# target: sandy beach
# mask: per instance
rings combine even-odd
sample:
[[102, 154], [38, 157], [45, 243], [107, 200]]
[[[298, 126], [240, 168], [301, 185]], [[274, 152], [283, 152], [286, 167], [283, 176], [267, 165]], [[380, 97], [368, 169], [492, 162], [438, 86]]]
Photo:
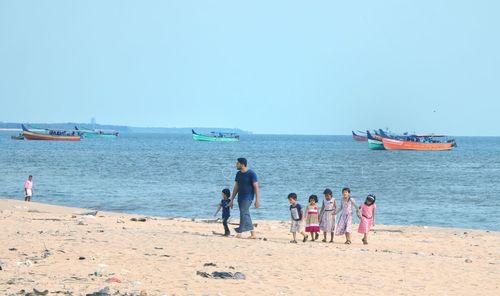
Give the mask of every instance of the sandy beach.
[[[259, 240], [227, 238], [217, 234], [223, 231], [220, 223], [143, 216], [104, 212], [93, 213], [89, 210], [56, 206], [5, 199], [0, 199], [1, 236], [0, 245], [0, 295], [23, 295], [36, 289], [42, 295], [46, 289], [49, 295], [84, 295], [94, 293], [108, 286], [111, 295], [217, 295], [330, 295], [334, 294], [365, 295], [500, 295], [500, 233], [481, 230], [450, 229], [429, 227], [377, 225], [371, 235], [369, 245], [362, 245], [360, 234], [353, 234], [353, 245], [343, 245], [344, 238], [336, 238], [334, 244], [318, 242], [290, 244], [289, 221], [256, 221]], [[215, 272], [243, 273], [246, 279], [226, 279], [204, 278], [197, 272]]]

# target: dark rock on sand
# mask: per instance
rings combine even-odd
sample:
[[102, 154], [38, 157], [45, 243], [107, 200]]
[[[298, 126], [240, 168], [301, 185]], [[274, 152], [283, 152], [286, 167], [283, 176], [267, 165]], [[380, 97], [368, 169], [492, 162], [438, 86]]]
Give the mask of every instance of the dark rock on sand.
[[211, 263], [205, 263], [204, 265], [205, 267], [210, 266], [214, 266], [214, 267], [218, 266], [214, 263], [210, 262]]
[[233, 273], [229, 272], [213, 272], [210, 274], [206, 272], [197, 271], [197, 275], [201, 276], [205, 278], [222, 279], [226, 279], [245, 280], [246, 276], [242, 273], [238, 272]]
[[111, 296], [109, 287], [106, 287], [96, 292], [94, 292], [90, 294], [86, 294], [86, 296]]
[[131, 218], [131, 221], [138, 222], [146, 222], [147, 219], [145, 218]]

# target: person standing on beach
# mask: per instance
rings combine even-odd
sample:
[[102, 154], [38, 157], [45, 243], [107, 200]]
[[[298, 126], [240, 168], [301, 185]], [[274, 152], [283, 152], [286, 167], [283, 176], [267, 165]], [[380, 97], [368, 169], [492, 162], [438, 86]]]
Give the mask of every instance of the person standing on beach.
[[320, 215], [320, 227], [323, 232], [324, 237], [322, 241], [327, 243], [327, 233], [330, 233], [330, 243], [333, 243], [334, 238], [334, 234], [336, 219], [336, 202], [334, 198], [331, 189], [326, 188], [323, 193], [325, 197], [321, 208]]
[[368, 244], [368, 234], [370, 230], [375, 224], [375, 211], [376, 207], [375, 202], [376, 198], [375, 195], [369, 194], [366, 198], [365, 203], [361, 206], [359, 208], [360, 211], [357, 212], [360, 221], [358, 229], [358, 233], [364, 234], [362, 241], [364, 245]]
[[33, 182], [32, 180], [33, 178], [31, 174], [26, 181], [24, 185], [25, 197], [25, 201], [26, 201], [30, 202], [33, 194]]
[[337, 209], [336, 214], [340, 213], [340, 217], [336, 227], [336, 231], [335, 235], [340, 236], [345, 234], [346, 240], [345, 244], [351, 244], [352, 220], [352, 213], [353, 207], [357, 212], [359, 211], [356, 205], [355, 201], [350, 195], [350, 189], [346, 187], [342, 189], [342, 193], [343, 197], [341, 203], [341, 208]]
[[221, 195], [222, 195], [222, 199], [218, 205], [217, 209], [214, 215], [215, 218], [217, 214], [222, 208], [222, 221], [225, 232], [224, 231], [224, 236], [229, 236], [230, 232], [228, 224], [228, 220], [230, 217], [230, 209], [228, 205], [230, 201], [229, 199], [231, 194], [230, 195], [230, 191], [228, 188], [224, 188], [226, 189], [223, 189]]
[[236, 238], [241, 238], [241, 234], [244, 232], [250, 231], [252, 236], [248, 237], [255, 239], [256, 237], [250, 213], [250, 207], [255, 197], [255, 207], [260, 208], [260, 195], [258, 181], [256, 173], [247, 168], [247, 160], [244, 158], [237, 158], [236, 167], [238, 171], [235, 178], [235, 182], [229, 205], [232, 209], [236, 195], [238, 195], [238, 203], [240, 214], [240, 226], [234, 229], [237, 233]]

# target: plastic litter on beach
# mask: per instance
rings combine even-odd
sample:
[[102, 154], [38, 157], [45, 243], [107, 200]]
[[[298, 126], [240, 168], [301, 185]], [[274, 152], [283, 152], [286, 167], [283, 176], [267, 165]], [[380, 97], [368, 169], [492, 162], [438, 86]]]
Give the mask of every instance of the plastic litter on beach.
[[46, 258], [52, 255], [53, 255], [53, 253], [47, 249], [45, 249], [42, 253], [41, 257], [44, 258]]
[[27, 259], [28, 260], [17, 262], [18, 267], [19, 266], [23, 266], [30, 267], [34, 264], [33, 263], [31, 260]]
[[111, 283], [120, 283], [122, 282], [119, 278], [115, 276], [116, 277], [111, 277], [106, 280], [106, 282]]

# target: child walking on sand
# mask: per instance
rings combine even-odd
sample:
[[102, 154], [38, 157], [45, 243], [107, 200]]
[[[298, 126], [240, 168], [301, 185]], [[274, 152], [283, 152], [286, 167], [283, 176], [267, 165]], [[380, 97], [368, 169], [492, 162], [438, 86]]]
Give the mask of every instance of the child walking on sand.
[[345, 234], [346, 240], [345, 244], [351, 244], [352, 220], [352, 211], [353, 207], [358, 211], [356, 204], [354, 199], [350, 197], [350, 189], [346, 187], [342, 189], [342, 193], [343, 197], [341, 202], [341, 206], [336, 212], [336, 214], [340, 213], [339, 220], [336, 227], [336, 234], [337, 236]]
[[[306, 224], [305, 231], [310, 233], [311, 235], [311, 240], [314, 241], [319, 238], [319, 233], [320, 229], [319, 224], [319, 210], [317, 206], [318, 199], [316, 195], [311, 195], [309, 198], [309, 205], [306, 207], [305, 212], [305, 218]], [[307, 239], [306, 237], [304, 241], [308, 240]]]
[[297, 196], [295, 193], [291, 193], [288, 195], [288, 199], [290, 204], [291, 222], [291, 226], [290, 231], [293, 236], [293, 240], [289, 242], [292, 243], [297, 243], [296, 237], [296, 233], [299, 232], [302, 234], [303, 238], [303, 242], [306, 242], [308, 237], [301, 228], [302, 228], [302, 222], [303, 216], [302, 209], [301, 205], [297, 202]]
[[364, 245], [368, 244], [368, 234], [370, 230], [375, 224], [375, 211], [376, 207], [375, 203], [376, 197], [370, 193], [366, 198], [365, 203], [359, 207], [360, 211], [358, 211], [358, 217], [360, 218], [360, 222], [358, 232], [364, 234], [362, 241]]
[[330, 243], [333, 243], [334, 238], [334, 234], [336, 219], [336, 203], [331, 190], [327, 188], [323, 193], [325, 197], [322, 206], [320, 214], [320, 228], [324, 235], [323, 242], [327, 242], [327, 233], [330, 233]]
[[224, 236], [228, 236], [230, 235], [230, 231], [228, 225], [228, 220], [230, 216], [230, 209], [228, 205], [229, 205], [230, 199], [230, 191], [228, 188], [224, 188], [226, 189], [223, 189], [221, 195], [222, 195], [222, 199], [218, 205], [217, 209], [214, 215], [214, 217], [218, 215], [217, 214], [222, 208], [222, 221], [224, 228]]

